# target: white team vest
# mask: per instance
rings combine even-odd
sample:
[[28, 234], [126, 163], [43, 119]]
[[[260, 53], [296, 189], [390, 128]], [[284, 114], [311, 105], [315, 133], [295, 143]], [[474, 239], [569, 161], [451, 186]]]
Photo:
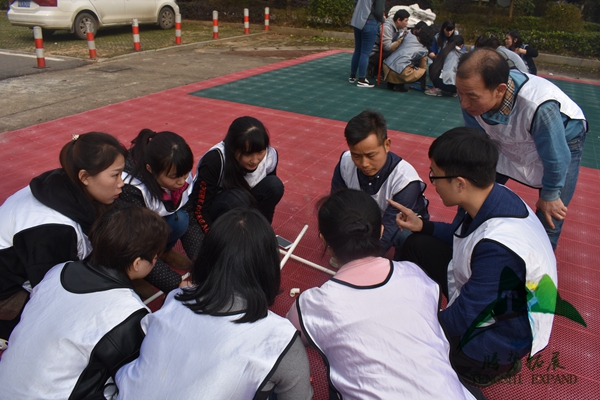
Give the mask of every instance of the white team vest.
[[[459, 297], [462, 286], [468, 281], [471, 275], [471, 256], [474, 248], [481, 240], [490, 239], [502, 244], [522, 258], [526, 266], [526, 283], [528, 287], [533, 284], [537, 285], [544, 274], [548, 275], [557, 286], [557, 279], [556, 260], [546, 233], [535, 213], [526, 205], [529, 214], [527, 218], [513, 218], [507, 217], [493, 218], [486, 221], [467, 237], [461, 238], [455, 233], [453, 241], [453, 257], [448, 266], [448, 275], [449, 307]], [[545, 314], [537, 313], [529, 313], [529, 318], [533, 339], [531, 354], [532, 355], [543, 349], [548, 343], [551, 332], [554, 314]], [[462, 224], [455, 231], [460, 232]]]
[[[272, 146], [268, 146], [265, 156], [254, 171], [250, 173], [246, 173], [244, 177], [250, 188], [252, 188], [265, 178], [268, 174], [274, 171], [277, 166], [278, 160], [278, 156], [276, 151]], [[221, 186], [224, 173], [225, 161], [225, 153], [224, 142], [220, 142], [208, 150], [217, 149], [221, 159], [221, 170], [219, 178], [219, 186]]]
[[438, 320], [439, 287], [415, 264], [408, 262], [393, 262], [393, 274], [382, 286], [358, 288], [330, 280], [318, 288], [307, 289], [299, 298], [300, 319], [305, 331], [320, 353], [325, 355], [329, 363], [330, 380], [344, 399], [456, 399], [473, 398], [461, 384], [449, 361], [449, 345]]
[[81, 374], [88, 365], [92, 350], [104, 336], [138, 310], [146, 308], [132, 289], [115, 289], [83, 294], [75, 294], [67, 291], [61, 286], [60, 277], [65, 263], [54, 266], [46, 275], [44, 280], [33, 289], [30, 300], [26, 306], [21, 320], [11, 335], [9, 348], [3, 355], [0, 365], [0, 398], [13, 400], [38, 398], [43, 399], [67, 399], [73, 390]]
[[501, 124], [491, 125], [486, 123], [481, 116], [474, 117], [490, 137], [500, 143], [500, 152], [497, 167], [497, 171], [531, 187], [541, 188], [544, 168], [531, 133], [533, 118], [540, 105], [550, 100], [556, 100], [560, 106], [560, 112], [572, 119], [585, 120], [585, 116], [579, 106], [557, 87], [545, 79], [532, 75], [526, 74], [528, 80], [521, 87], [515, 100], [508, 125]]
[[[383, 215], [388, 206], [387, 199], [392, 199], [394, 195], [400, 192], [410, 183], [416, 181], [422, 181], [415, 169], [409, 163], [402, 159], [388, 177], [376, 194], [371, 196], [377, 203]], [[358, 170], [351, 157], [350, 151], [345, 151], [340, 160], [340, 173], [347, 187], [351, 189], [361, 190], [357, 174]]]
[[193, 190], [194, 183], [194, 179], [191, 172], [186, 179], [188, 186], [182, 195], [179, 205], [174, 211], [168, 211], [164, 205], [163, 201], [153, 196], [152, 195], [146, 185], [138, 179], [128, 174], [128, 172], [124, 171], [122, 173], [122, 178], [124, 182], [137, 188], [142, 194], [147, 208], [157, 213], [162, 217], [170, 215], [174, 213], [186, 205]]
[[90, 254], [92, 249], [91, 244], [79, 224], [68, 217], [38, 201], [32, 194], [29, 185], [9, 197], [0, 208], [0, 220], [4, 222], [0, 227], [0, 249], [5, 249], [13, 246], [13, 237], [18, 233], [27, 229], [48, 224], [58, 224], [71, 226], [75, 230], [77, 237], [77, 245], [78, 257], [81, 261]]
[[142, 321], [142, 327], [147, 335], [143, 342], [139, 358], [121, 368], [115, 378], [119, 391], [119, 399], [252, 399], [265, 379], [296, 334], [296, 330], [289, 321], [269, 311], [268, 316], [253, 323], [236, 324], [231, 321], [241, 318], [241, 314], [230, 316], [215, 316], [196, 314], [173, 297], [180, 291], [175, 289], [168, 296], [162, 308], [154, 314], [147, 315]]

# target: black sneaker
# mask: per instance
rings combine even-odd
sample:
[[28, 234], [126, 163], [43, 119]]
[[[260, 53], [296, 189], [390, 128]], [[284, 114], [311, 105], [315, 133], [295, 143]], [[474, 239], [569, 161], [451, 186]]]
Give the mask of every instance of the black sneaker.
[[369, 83], [369, 82], [365, 77], [364, 81], [358, 80], [357, 83], [357, 87], [360, 87], [371, 88], [375, 86], [374, 84]]

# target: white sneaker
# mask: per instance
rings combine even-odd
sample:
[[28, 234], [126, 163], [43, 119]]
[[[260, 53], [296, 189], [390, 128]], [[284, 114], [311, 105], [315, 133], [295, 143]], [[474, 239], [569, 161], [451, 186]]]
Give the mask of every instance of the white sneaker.
[[365, 78], [364, 82], [362, 82], [359, 80], [357, 80], [357, 87], [362, 87], [371, 88], [375, 86], [374, 84], [369, 83], [369, 81]]
[[440, 97], [442, 96], [442, 93], [440, 89], [436, 88], [431, 88], [433, 89], [426, 89], [424, 92], [426, 95]]
[[348, 77], [350, 78], [348, 79], [349, 83], [354, 83], [356, 82], [356, 78], [352, 77]]

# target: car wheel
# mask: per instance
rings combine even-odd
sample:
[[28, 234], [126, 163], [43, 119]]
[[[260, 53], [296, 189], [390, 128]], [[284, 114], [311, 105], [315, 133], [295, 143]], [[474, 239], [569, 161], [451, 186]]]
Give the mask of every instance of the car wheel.
[[158, 25], [159, 25], [161, 29], [170, 29], [174, 27], [175, 21], [175, 17], [174, 12], [171, 8], [167, 7], [163, 7], [165, 8], [162, 8], [159, 14], [158, 21]]
[[95, 36], [98, 27], [98, 23], [95, 17], [91, 14], [86, 12], [81, 12], [83, 13], [78, 14], [76, 18], [73, 26], [75, 35], [80, 39], [85, 40], [87, 39], [87, 34], [86, 23], [89, 22], [92, 26], [92, 30]]

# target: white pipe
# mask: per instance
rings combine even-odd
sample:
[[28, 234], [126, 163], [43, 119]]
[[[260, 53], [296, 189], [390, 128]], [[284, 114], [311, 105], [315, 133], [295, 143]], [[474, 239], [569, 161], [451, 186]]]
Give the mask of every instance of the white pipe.
[[[335, 275], [337, 273], [327, 268], [321, 266], [308, 260], [302, 258], [293, 254], [290, 257], [293, 259], [306, 265], [321, 271], [331, 275]], [[285, 255], [286, 254], [287, 254], [285, 250], [281, 249], [279, 249], [280, 253]]]
[[291, 256], [296, 247], [300, 241], [307, 230], [309, 225], [305, 225], [299, 234], [296, 239], [292, 244], [288, 251], [285, 255], [280, 264], [280, 269], [282, 269], [285, 264]]
[[[165, 293], [162, 291], [158, 291], [153, 295], [145, 300], [143, 304], [147, 305], [158, 298], [159, 297]], [[183, 281], [189, 277], [191, 273], [187, 272], [181, 278], [182, 282]]]

